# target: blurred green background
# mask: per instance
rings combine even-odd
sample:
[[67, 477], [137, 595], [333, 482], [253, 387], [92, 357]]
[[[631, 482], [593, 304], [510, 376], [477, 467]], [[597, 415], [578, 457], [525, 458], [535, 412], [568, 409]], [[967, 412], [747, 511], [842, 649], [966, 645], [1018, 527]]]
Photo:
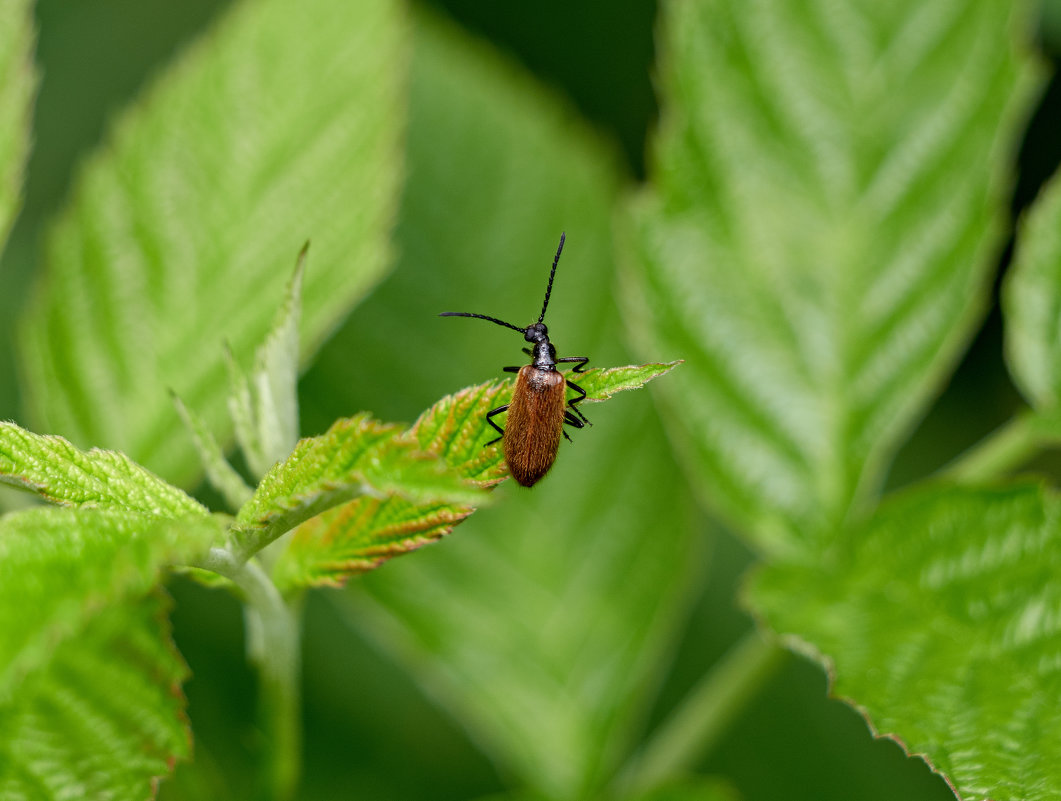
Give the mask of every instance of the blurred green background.
[[[178, 4], [151, 0], [44, 1], [38, 4], [40, 87], [24, 208], [0, 266], [4, 289], [0, 294], [0, 417], [24, 422], [11, 343], [16, 319], [33, 277], [42, 225], [60, 207], [81, 158], [99, 144], [108, 123], [164, 64], [223, 10], [227, 3], [191, 0]], [[349, 624], [340, 606], [320, 593], [307, 599], [305, 647], [305, 777], [300, 797], [310, 799], [467, 799], [503, 792], [513, 779], [481, 750], [455, 717], [443, 710], [406, 671]], [[519, 320], [536, 296], [556, 240], [547, 236], [536, 253], [511, 254], [513, 261], [542, 271], [511, 280], [502, 242], [481, 250], [467, 242], [467, 255], [485, 260], [482, 285], [460, 286], [398, 270], [362, 304], [321, 354], [302, 382], [303, 432], [316, 434], [335, 418], [365, 408], [385, 420], [410, 420], [438, 396], [492, 376], [518, 356], [518, 343], [482, 330], [442, 328], [430, 312], [457, 307]], [[725, 775], [745, 799], [944, 799], [952, 796], [922, 762], [905, 758], [896, 743], [874, 740], [856, 712], [825, 696], [826, 680], [819, 667], [791, 657], [697, 771]], [[452, 0], [436, 3], [437, 10], [500, 50], [561, 96], [613, 143], [628, 175], [643, 179], [645, 142], [656, 116], [652, 86], [654, 3], [628, 0], [606, 4], [497, 4]], [[195, 675], [186, 688], [197, 741], [196, 769], [181, 769], [164, 794], [172, 798], [210, 797], [222, 785], [236, 797], [250, 797], [255, 746], [253, 676], [243, 660], [240, 608], [230, 597], [180, 581], [174, 584], [176, 638]], [[890, 484], [895, 487], [930, 472], [1010, 416], [1019, 403], [1003, 367], [997, 303], [968, 355], [894, 467]], [[751, 624], [734, 599], [751, 555], [736, 539], [695, 510], [686, 524], [712, 558], [704, 590], [674, 634], [674, 663], [665, 671], [647, 723], [657, 722]], [[1017, 216], [1061, 158], [1061, 85], [1051, 81], [1025, 138], [1012, 205]], [[497, 506], [508, 506], [507, 518], [494, 509], [476, 516], [449, 540], [409, 559], [445, 559], [439, 552], [520, 521], [531, 529], [564, 514], [553, 489], [531, 496], [504, 489]], [[581, 475], [604, 469], [606, 444], [651, 404], [647, 393], [636, 393], [589, 414], [597, 427], [561, 456], [573, 493]], [[574, 266], [591, 245], [578, 246], [575, 234], [551, 316], [555, 331], [574, 315], [591, 317], [595, 302], [610, 302], [611, 288], [589, 285]], [[600, 333], [598, 341], [566, 344], [567, 354], [586, 347], [596, 365], [620, 364], [630, 359], [618, 330]], [[445, 361], [434, 340], [451, 336], [460, 361]], [[1042, 27], [1044, 55], [1057, 51], [1048, 14]], [[375, 576], [352, 582], [386, 595]], [[668, 537], [671, 519], [660, 521], [658, 537]], [[660, 438], [655, 421], [638, 428]], [[405, 558], [383, 570], [403, 571]]]

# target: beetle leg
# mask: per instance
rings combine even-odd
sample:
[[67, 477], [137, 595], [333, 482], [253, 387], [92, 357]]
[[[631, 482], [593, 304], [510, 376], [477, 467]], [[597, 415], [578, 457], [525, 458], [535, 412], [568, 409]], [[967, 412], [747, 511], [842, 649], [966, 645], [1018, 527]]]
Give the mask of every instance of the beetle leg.
[[576, 383], [568, 380], [566, 385], [580, 394], [579, 397], [569, 400], [568, 405], [572, 411], [574, 411], [583, 422], [592, 425], [576, 406], [587, 397], [586, 391]]
[[565, 357], [556, 359], [556, 363], [563, 363], [578, 362], [573, 369], [573, 372], [583, 372], [585, 367], [589, 360], [589, 357]]
[[[583, 428], [588, 421], [584, 421], [575, 416], [569, 411], [565, 411], [564, 416], [564, 422], [567, 424], [579, 429]], [[566, 430], [565, 432], [564, 431], [566, 437]]]
[[491, 445], [501, 440], [504, 434], [504, 430], [491, 419], [495, 415], [506, 411], [509, 409], [509, 405], [507, 404], [496, 408], [488, 412], [485, 417], [486, 421], [501, 435], [487, 443], [486, 446]]
[[518, 373], [522, 368], [519, 366], [507, 366], [503, 368], [504, 373], [505, 372]]

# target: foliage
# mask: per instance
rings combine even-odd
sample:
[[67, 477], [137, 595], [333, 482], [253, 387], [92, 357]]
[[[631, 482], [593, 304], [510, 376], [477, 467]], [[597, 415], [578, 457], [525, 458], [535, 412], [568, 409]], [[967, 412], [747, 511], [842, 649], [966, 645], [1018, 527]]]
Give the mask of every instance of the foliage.
[[[834, 692], [967, 799], [1049, 799], [1061, 794], [1056, 713], [1057, 494], [1044, 481], [1009, 478], [1009, 472], [1061, 437], [1061, 187], [1048, 186], [1017, 229], [1011, 274], [1004, 281], [1005, 358], [1028, 405], [997, 433], [931, 480], [886, 497], [883, 486], [901, 448], [944, 384], [983, 318], [1007, 224], [1009, 168], [1038, 78], [1024, 36], [1026, 8], [999, 0], [824, 4], [804, 0], [668, 0], [660, 5], [658, 123], [645, 185], [629, 194], [613, 147], [523, 71], [447, 23], [394, 2], [315, 0], [296, 14], [277, 0], [237, 0], [129, 106], [73, 183], [70, 199], [45, 231], [41, 275], [22, 318], [19, 343], [27, 417], [46, 435], [0, 421], [0, 480], [48, 503], [0, 516], [0, 797], [151, 797], [180, 760], [169, 797], [275, 798], [334, 796], [325, 779], [299, 778], [300, 754], [368, 796], [398, 798], [409, 762], [449, 766], [452, 741], [487, 757], [498, 774], [473, 790], [511, 801], [737, 799], [726, 781], [695, 773], [730, 770], [716, 755], [782, 662], [780, 643], [823, 664]], [[595, 404], [674, 370], [677, 361], [592, 369], [578, 375], [593, 424], [563, 443], [555, 471], [530, 493], [506, 484], [501, 453], [483, 416], [511, 396], [512, 379], [481, 379], [509, 363], [525, 342], [476, 320], [437, 320], [441, 308], [472, 308], [515, 322], [534, 319], [548, 269], [549, 243], [569, 234], [548, 317], [558, 355], [589, 354], [593, 364], [679, 358], [685, 362], [658, 389], [659, 420], [641, 403]], [[172, 603], [162, 585], [173, 572], [191, 575], [172, 587], [180, 599], [225, 588], [242, 603], [248, 662], [258, 671], [257, 787], [228, 760], [247, 726], [184, 698], [188, 669], [171, 638]], [[0, 244], [20, 208], [36, 86], [29, 5], [0, 0]], [[759, 631], [728, 637], [712, 608], [709, 636], [690, 621], [713, 568], [694, 498], [754, 550], [760, 562], [744, 585]], [[378, 703], [371, 734], [359, 746], [309, 730], [303, 748], [300, 721]], [[373, 672], [349, 667], [347, 628], [367, 638], [400, 688], [375, 700]], [[417, 687], [452, 721], [442, 749], [401, 713]], [[899, 786], [848, 775], [844, 798]], [[462, 528], [463, 535], [381, 571], [378, 567]], [[211, 643], [214, 611], [195, 622], [194, 636]], [[827, 797], [783, 776], [792, 797]], [[307, 589], [346, 586], [315, 605]], [[211, 513], [212, 491], [232, 514]]]

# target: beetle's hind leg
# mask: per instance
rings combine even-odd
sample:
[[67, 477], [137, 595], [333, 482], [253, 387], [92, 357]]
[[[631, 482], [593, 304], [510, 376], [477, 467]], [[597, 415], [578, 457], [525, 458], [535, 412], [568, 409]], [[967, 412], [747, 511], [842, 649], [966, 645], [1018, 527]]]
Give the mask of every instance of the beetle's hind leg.
[[502, 439], [505, 431], [495, 422], [491, 418], [495, 415], [505, 412], [509, 409], [509, 403], [489, 411], [485, 416], [486, 421], [499, 433], [499, 436], [486, 444], [486, 446], [494, 444]]
[[[575, 405], [586, 399], [587, 395], [586, 391], [576, 383], [568, 380], [567, 386], [579, 393], [579, 397], [569, 400], [567, 404], [570, 408], [580, 419], [584, 423], [591, 425], [592, 424]], [[570, 412], [564, 412], [566, 416]]]
[[[569, 411], [564, 411], [564, 423], [571, 426], [579, 429], [584, 428], [585, 423]], [[570, 442], [573, 442], [566, 430], [562, 428], [562, 432], [565, 438]]]

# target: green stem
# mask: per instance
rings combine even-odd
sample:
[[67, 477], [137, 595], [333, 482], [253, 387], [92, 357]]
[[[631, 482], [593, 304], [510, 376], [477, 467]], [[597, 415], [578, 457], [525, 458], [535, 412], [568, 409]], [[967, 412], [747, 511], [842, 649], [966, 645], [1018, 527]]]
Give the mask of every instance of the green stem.
[[786, 651], [753, 630], [734, 646], [692, 690], [669, 718], [663, 722], [640, 753], [616, 781], [622, 796], [636, 796], [650, 790], [688, 768], [712, 749], [740, 710], [750, 701], [781, 664]]
[[1025, 413], [1017, 416], [993, 432], [942, 469], [940, 475], [957, 481], [972, 482], [994, 479], [1028, 461], [1043, 444], [1043, 438], [1037, 427], [1038, 418], [1034, 414]]
[[260, 676], [259, 697], [261, 722], [265, 737], [261, 786], [258, 796], [264, 801], [288, 801], [294, 797], [301, 768], [301, 737], [299, 713], [300, 649], [298, 609], [287, 604], [269, 577], [254, 560], [241, 562], [225, 549], [214, 548], [202, 566], [229, 578], [243, 591], [246, 601], [245, 612], [248, 659], [257, 666]]

